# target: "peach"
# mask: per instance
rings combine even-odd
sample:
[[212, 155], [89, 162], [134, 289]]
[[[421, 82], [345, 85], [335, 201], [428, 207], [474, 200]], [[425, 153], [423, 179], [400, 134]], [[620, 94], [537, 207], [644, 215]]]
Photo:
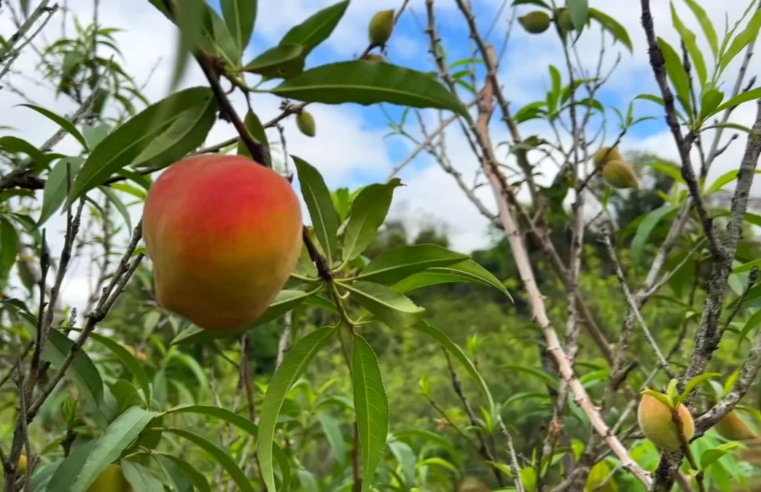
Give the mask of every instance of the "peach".
[[288, 279], [298, 259], [302, 245], [302, 219], [300, 203], [289, 182], [274, 171], [242, 156], [203, 155], [187, 158], [169, 167], [157, 180], [149, 191], [144, 210], [143, 225], [146, 248], [153, 262], [158, 301], [167, 309], [185, 317], [199, 327], [208, 330], [230, 330], [242, 327], [256, 320], [269, 306]]
[[[653, 442], [658, 448], [673, 451], [681, 449], [681, 443], [675, 422], [672, 419], [671, 409], [661, 401], [651, 395], [643, 394], [638, 411], [638, 420], [640, 428], [646, 438]], [[682, 425], [683, 433], [688, 443], [694, 435], [694, 422], [689, 410], [681, 403], [677, 409]]]
[[714, 427], [721, 436], [729, 440], [749, 440], [757, 437], [757, 433], [739, 416], [738, 411], [734, 410], [724, 416]]

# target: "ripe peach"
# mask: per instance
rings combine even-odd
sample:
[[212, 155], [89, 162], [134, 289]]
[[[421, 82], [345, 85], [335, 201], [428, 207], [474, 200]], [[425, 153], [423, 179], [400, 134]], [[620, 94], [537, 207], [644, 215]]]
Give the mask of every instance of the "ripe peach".
[[232, 330], [253, 322], [264, 312], [282, 288], [296, 264], [301, 250], [302, 219], [300, 203], [289, 182], [275, 172], [241, 156], [206, 155], [190, 157], [173, 165], [159, 177], [149, 192], [144, 209], [143, 224], [146, 248], [153, 262], [158, 300], [164, 307], [185, 317], [201, 328], [211, 330]]
[[729, 440], [749, 440], [757, 437], [757, 433], [738, 415], [738, 411], [734, 410], [727, 414], [714, 427], [717, 432], [723, 437]]
[[[671, 410], [663, 402], [652, 396], [643, 393], [638, 410], [638, 420], [640, 428], [644, 435], [659, 448], [671, 451], [681, 449], [681, 443], [676, 425], [672, 418]], [[688, 444], [694, 433], [694, 421], [689, 411], [684, 405], [680, 404], [677, 411], [680, 418], [684, 435]]]

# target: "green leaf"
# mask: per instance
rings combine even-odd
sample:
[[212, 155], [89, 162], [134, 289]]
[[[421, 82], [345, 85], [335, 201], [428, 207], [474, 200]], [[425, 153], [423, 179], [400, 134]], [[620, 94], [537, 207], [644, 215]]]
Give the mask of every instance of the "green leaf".
[[147, 108], [111, 133], [94, 149], [82, 167], [74, 182], [65, 205], [67, 207], [83, 194], [99, 185], [117, 171], [128, 165], [144, 165], [157, 166], [174, 162], [203, 143], [216, 118], [216, 104], [211, 89], [204, 87], [197, 87], [178, 92]]
[[349, 448], [341, 432], [340, 423], [334, 418], [328, 414], [324, 413], [319, 413], [317, 418], [321, 425], [324, 434], [329, 443], [335, 457], [339, 464], [343, 467], [346, 463], [346, 459]]
[[291, 28], [282, 39], [280, 45], [293, 44], [298, 44], [303, 46], [305, 56], [329, 37], [343, 16], [350, 2], [346, 0], [325, 8], [319, 11], [311, 16], [303, 22]]
[[692, 379], [686, 384], [681, 396], [681, 400], [683, 400], [699, 385], [712, 379], [721, 378], [723, 374], [717, 373], [706, 373], [699, 375]]
[[[738, 336], [739, 343], [752, 331], [758, 327], [761, 323], [761, 308], [751, 315], [745, 323], [741, 331]], [[761, 260], [756, 260], [760, 262]]]
[[538, 379], [551, 388], [558, 389], [559, 387], [558, 379], [540, 369], [518, 365], [508, 365], [503, 368], [508, 371], [512, 371], [527, 374]]
[[689, 118], [692, 118], [692, 109], [690, 99], [689, 78], [682, 64], [680, 57], [671, 45], [662, 38], [658, 38], [658, 43], [664, 58], [667, 73], [676, 93], [678, 99]]
[[257, 13], [257, 0], [221, 0], [220, 5], [224, 18], [229, 30], [241, 52], [244, 52], [248, 45], [253, 32]]
[[18, 250], [18, 246], [19, 240], [17, 231], [11, 221], [4, 216], [0, 216], [0, 279], [5, 279], [9, 277], [10, 272], [16, 261]]
[[403, 477], [403, 482], [408, 490], [414, 490], [415, 480], [416, 463], [417, 459], [415, 453], [410, 446], [405, 443], [398, 441], [390, 441], [388, 444], [389, 448], [397, 461]]
[[143, 367], [131, 353], [121, 344], [110, 338], [94, 333], [90, 334], [91, 339], [107, 348], [123, 363], [136, 379], [142, 390], [147, 403], [150, 409], [151, 395], [151, 391], [149, 379]]
[[71, 492], [73, 485], [89, 456], [93, 448], [97, 444], [97, 440], [92, 440], [80, 444], [76, 443], [73, 447], [71, 453], [60, 464], [51, 477], [45, 490], [47, 492]]
[[84, 137], [87, 142], [89, 148], [92, 148], [99, 144], [110, 132], [110, 125], [103, 123], [96, 125], [84, 125], [82, 134], [83, 133]]
[[296, 307], [313, 295], [314, 291], [310, 292], [306, 292], [298, 290], [283, 290], [278, 293], [276, 300], [270, 306], [267, 311], [251, 324], [239, 329], [223, 331], [214, 331], [206, 330], [193, 326], [179, 333], [171, 342], [172, 345], [195, 343], [206, 343], [220, 339], [232, 339], [236, 338], [255, 327], [262, 325], [279, 317]]
[[185, 0], [174, 7], [175, 21], [179, 31], [179, 36], [175, 64], [171, 80], [171, 87], [173, 91], [177, 86], [185, 72], [190, 55], [203, 40], [204, 30], [204, 17], [208, 10], [205, 0]]
[[434, 432], [422, 429], [406, 429], [393, 433], [393, 437], [398, 440], [407, 442], [411, 442], [414, 437], [421, 438], [433, 445], [437, 446], [446, 451], [453, 457], [456, 457], [458, 453], [450, 440]]
[[[255, 490], [249, 481], [245, 474], [227, 452], [205, 438], [193, 432], [184, 429], [174, 428], [161, 428], [156, 430], [151, 430], [150, 433], [162, 431], [176, 435], [191, 442], [203, 450], [219, 464], [230, 476], [241, 492], [255, 492]], [[271, 490], [275, 490], [274, 486]]]
[[589, 17], [589, 11], [588, 0], [567, 0], [566, 6], [567, 6], [569, 12], [574, 26], [577, 31], [581, 32], [585, 26]]
[[385, 324], [392, 328], [399, 329], [412, 325], [423, 316], [425, 309], [417, 306], [407, 297], [383, 285], [360, 281], [349, 283], [340, 283], [342, 287], [351, 292], [358, 303], [369, 311]]
[[733, 274], [742, 273], [750, 271], [755, 267], [761, 267], [761, 259], [757, 259], [759, 260], [754, 260], [737, 267], [730, 272]]
[[623, 44], [631, 52], [633, 52], [633, 46], [627, 31], [623, 25], [613, 18], [598, 10], [593, 8], [589, 8], [589, 17], [598, 21], [604, 29], [612, 35], [615, 40]]
[[245, 50], [239, 48], [236, 40], [231, 33], [225, 22], [215, 10], [208, 4], [206, 6], [206, 14], [207, 20], [204, 31], [204, 35], [205, 39], [204, 48], [211, 53], [215, 53], [221, 57], [233, 68], [240, 66], [241, 55]]
[[397, 292], [404, 293], [421, 288], [436, 285], [448, 283], [475, 283], [495, 288], [512, 300], [512, 298], [503, 283], [498, 280], [493, 274], [471, 259], [459, 263], [445, 267], [431, 268], [400, 281], [391, 287]]
[[351, 211], [344, 235], [344, 261], [352, 261], [357, 257], [370, 245], [377, 235], [377, 231], [384, 221], [390, 207], [394, 191], [402, 182], [398, 179], [394, 179], [384, 184], [374, 184], [363, 188], [354, 200], [351, 207]]
[[671, 6], [671, 11], [672, 21], [682, 40], [689, 54], [698, 77], [700, 83], [700, 87], [704, 87], [707, 79], [707, 73], [706, 64], [702, 52], [697, 44], [696, 36], [691, 30], [686, 27], [680, 18], [672, 1]]
[[80, 142], [85, 150], [89, 150], [88, 143], [84, 137], [70, 121], [42, 107], [30, 104], [20, 104], [20, 106], [26, 107], [32, 109], [45, 116], [54, 122]]
[[161, 481], [156, 478], [148, 469], [141, 465], [125, 460], [121, 462], [122, 471], [126, 480], [131, 486], [133, 490], [143, 492], [164, 492], [164, 487]]
[[416, 273], [432, 267], [443, 267], [459, 263], [470, 258], [466, 255], [454, 252], [437, 245], [418, 245], [401, 247], [384, 252], [374, 259], [363, 269], [357, 278], [383, 284], [393, 284]]
[[661, 207], [648, 213], [637, 229], [637, 233], [632, 241], [631, 250], [631, 254], [632, 262], [636, 265], [641, 265], [644, 248], [652, 231], [663, 218], [673, 211], [670, 205], [666, 204]]
[[297, 342], [287, 353], [282, 363], [273, 376], [267, 389], [261, 409], [257, 442], [261, 472], [266, 485], [271, 490], [276, 490], [273, 465], [273, 446], [276, 424], [286, 395], [295, 381], [301, 376], [309, 364], [329, 337], [335, 333], [335, 328], [323, 328], [314, 331]]
[[761, 10], [757, 9], [745, 28], [735, 37], [726, 53], [725, 52], [721, 58], [720, 63], [721, 71], [725, 70], [730, 63], [740, 52], [743, 49], [756, 39], [761, 29]]
[[643, 394], [654, 397], [665, 405], [670, 408], [674, 408], [674, 402], [666, 395], [649, 389], [643, 390]]
[[138, 407], [132, 407], [119, 416], [105, 431], [91, 450], [82, 468], [78, 471], [78, 475], [71, 492], [85, 492], [96, 478], [105, 468], [118, 459], [120, 455], [137, 437], [156, 415], [154, 412], [148, 412]]
[[17, 137], [9, 136], [0, 137], [0, 147], [4, 148], [7, 152], [14, 154], [22, 153], [27, 155], [32, 161], [42, 166], [46, 165], [50, 160], [50, 158], [26, 140]]
[[319, 102], [331, 104], [354, 103], [365, 105], [375, 104], [383, 102], [419, 108], [434, 108], [451, 110], [461, 115], [467, 115], [466, 109], [456, 97], [435, 80], [424, 73], [386, 63], [376, 63], [359, 60], [323, 65], [305, 72], [284, 82], [270, 92], [278, 96], [307, 102]]
[[493, 398], [487, 384], [474, 364], [462, 349], [457, 345], [443, 332], [437, 328], [423, 321], [421, 321], [414, 326], [414, 328], [424, 333], [436, 341], [454, 357], [467, 371], [487, 400], [491, 415], [494, 415], [495, 407]]
[[716, 108], [713, 114], [717, 114], [721, 112], [735, 107], [743, 103], [761, 98], [761, 87], [760, 87], [745, 92], [737, 96], [730, 99]]
[[[260, 120], [256, 114], [249, 110], [246, 115], [244, 123], [249, 132], [254, 138], [259, 143], [265, 147], [265, 164], [270, 168], [272, 164], [271, 159], [271, 155], [269, 151], [269, 142], [264, 128]], [[252, 157], [243, 141], [239, 139], [237, 149], [238, 155], [243, 155], [250, 158]]]
[[268, 78], [282, 78], [286, 79], [294, 76], [302, 72], [304, 66], [305, 52], [303, 46], [295, 44], [281, 44], [262, 53], [253, 60], [243, 67], [242, 71], [258, 74]]
[[[87, 354], [81, 350], [77, 350], [73, 360], [66, 372], [66, 376], [74, 382], [81, 396], [91, 403], [100, 414], [100, 418], [103, 424], [109, 422], [113, 416], [104, 403], [104, 386], [100, 373]], [[48, 336], [48, 341], [43, 352], [43, 358], [55, 368], [60, 367], [74, 345], [74, 341], [56, 329], [50, 329]]]
[[676, 183], [680, 183], [685, 184], [684, 180], [681, 174], [681, 169], [677, 166], [673, 164], [660, 162], [654, 162], [649, 164], [652, 168], [661, 173], [672, 178]]
[[38, 222], [38, 226], [44, 224], [58, 209], [62, 205], [66, 198], [68, 193], [68, 176], [70, 167], [72, 180], [75, 178], [85, 159], [78, 157], [67, 157], [58, 161], [49, 174], [45, 186], [43, 193], [43, 202]]
[[692, 11], [699, 23], [705, 35], [714, 57], [718, 57], [718, 38], [712, 23], [706, 12], [696, 0], [685, 0], [685, 2]]
[[369, 491], [374, 481], [375, 470], [379, 463], [385, 448], [389, 423], [389, 407], [377, 358], [370, 345], [359, 335], [355, 334], [353, 338], [352, 360], [353, 376], [354, 400], [359, 437], [361, 445], [362, 469], [363, 476], [362, 483], [362, 491]]
[[208, 482], [202, 473], [201, 473], [194, 467], [185, 461], [178, 457], [173, 455], [155, 452], [152, 454], [155, 456], [166, 466], [166, 462], [173, 463], [192, 484], [195, 489], [199, 492], [211, 492]]
[[224, 408], [204, 405], [181, 405], [168, 410], [163, 414], [168, 415], [186, 413], [209, 416], [226, 422], [244, 431], [253, 437], [256, 437], [258, 433], [258, 427], [252, 422], [248, 418], [244, 417]]
[[710, 449], [706, 449], [702, 454], [700, 460], [700, 466], [703, 471], [723, 457], [740, 447], [740, 443], [734, 442], [729, 442]]
[[329, 266], [338, 255], [337, 235], [338, 225], [338, 217], [334, 207], [330, 193], [324, 179], [318, 170], [302, 159], [292, 155], [297, 171], [302, 195], [307, 206], [317, 238], [328, 260]]
[[123, 218], [128, 230], [133, 230], [131, 216], [126, 206], [119, 197], [118, 193], [113, 189], [107, 186], [99, 186], [98, 188], [107, 198], [115, 207], [122, 217]]

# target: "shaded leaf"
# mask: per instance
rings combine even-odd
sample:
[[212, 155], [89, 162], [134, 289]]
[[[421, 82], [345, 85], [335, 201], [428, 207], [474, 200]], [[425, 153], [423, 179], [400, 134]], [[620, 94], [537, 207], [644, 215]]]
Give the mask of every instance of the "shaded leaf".
[[133, 490], [143, 492], [164, 492], [164, 486], [148, 469], [141, 465], [125, 460], [121, 462], [122, 471], [127, 482], [132, 486]]
[[258, 74], [268, 78], [289, 78], [303, 71], [305, 54], [303, 46], [295, 44], [281, 44], [262, 53], [253, 60], [243, 67], [242, 71]]
[[632, 241], [631, 250], [631, 257], [634, 264], [639, 266], [642, 262], [642, 256], [649, 237], [652, 231], [665, 216], [674, 211], [670, 205], [666, 204], [661, 207], [648, 213], [637, 229], [637, 233]]
[[145, 400], [150, 406], [151, 398], [151, 391], [149, 379], [143, 367], [131, 353], [121, 344], [109, 338], [93, 332], [90, 336], [91, 339], [107, 348], [110, 351], [125, 365], [135, 378], [140, 386], [145, 396]]
[[241, 52], [245, 51], [248, 45], [253, 32], [257, 13], [257, 0], [220, 0], [220, 6], [229, 31], [235, 40], [238, 47]]

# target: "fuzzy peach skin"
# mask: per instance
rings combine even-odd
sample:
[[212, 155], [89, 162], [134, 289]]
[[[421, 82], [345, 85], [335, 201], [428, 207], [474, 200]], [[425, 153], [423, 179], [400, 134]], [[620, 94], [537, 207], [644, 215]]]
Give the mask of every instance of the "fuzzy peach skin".
[[740, 441], [753, 439], [757, 437], [757, 433], [739, 416], [738, 411], [734, 410], [727, 414], [714, 426], [715, 430], [723, 437], [729, 440], [736, 440]]
[[273, 301], [295, 267], [302, 245], [302, 216], [299, 201], [289, 182], [277, 173], [242, 156], [207, 155], [190, 157], [173, 165], [160, 176], [149, 191], [144, 210], [143, 223], [146, 248], [153, 262], [158, 301], [166, 308], [188, 319], [201, 328], [211, 330], [229, 330], [239, 328], [256, 320]]
[[[656, 398], [643, 393], [638, 410], [638, 420], [640, 429], [646, 437], [655, 444], [657, 448], [673, 451], [680, 449], [681, 445], [676, 425], [673, 421], [671, 411], [666, 405]], [[694, 435], [694, 421], [689, 411], [684, 405], [680, 404], [677, 411], [682, 423], [683, 433], [688, 443]]]

